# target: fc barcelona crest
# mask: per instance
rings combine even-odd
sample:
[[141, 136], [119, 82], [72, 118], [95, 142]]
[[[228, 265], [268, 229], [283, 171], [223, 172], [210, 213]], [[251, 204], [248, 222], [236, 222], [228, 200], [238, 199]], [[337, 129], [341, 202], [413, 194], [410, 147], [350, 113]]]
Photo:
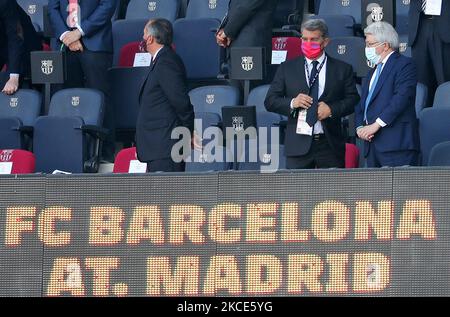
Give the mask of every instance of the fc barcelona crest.
[[0, 161], [2, 162], [6, 162], [10, 161], [12, 156], [13, 150], [4, 150], [0, 152]]
[[51, 60], [42, 60], [41, 63], [41, 69], [42, 71], [45, 75], [49, 75], [53, 73], [53, 61]]
[[342, 6], [346, 7], [350, 5], [350, 0], [342, 0], [341, 2]]
[[210, 94], [206, 95], [206, 103], [209, 104], [213, 104], [215, 100], [215, 95], [213, 94]]
[[209, 9], [212, 9], [210, 10], [216, 9], [217, 5], [217, 0], [209, 0], [208, 3]]
[[274, 44], [276, 50], [285, 50], [287, 46], [287, 38], [281, 37], [276, 40]]
[[80, 103], [80, 97], [78, 96], [72, 96], [72, 98], [71, 103], [73, 107], [74, 105], [74, 107], [79, 105]]
[[10, 107], [14, 108], [18, 106], [18, 98], [11, 98], [10, 101]]
[[404, 0], [401, 2], [405, 5], [410, 5], [410, 0]]
[[253, 68], [253, 57], [251, 56], [246, 56], [242, 57], [242, 63], [241, 63], [243, 70], [247, 71], [251, 71]]
[[239, 132], [244, 130], [244, 124], [243, 117], [232, 117], [232, 125], [235, 132]]
[[373, 7], [372, 10], [371, 15], [372, 21], [377, 22], [379, 22], [383, 20], [383, 8], [381, 7]]
[[407, 43], [400, 43], [399, 48], [400, 53], [404, 53], [407, 49], [408, 46]]
[[28, 10], [27, 10], [30, 15], [32, 15], [36, 13], [37, 8], [36, 4], [31, 4], [28, 6]]
[[263, 154], [262, 163], [267, 164], [269, 164], [271, 161], [271, 154], [266, 153], [264, 155]]
[[149, 2], [148, 5], [148, 10], [151, 12], [155, 11], [157, 7], [157, 3], [155, 2]]
[[338, 45], [337, 51], [339, 55], [344, 55], [346, 52], [346, 45]]

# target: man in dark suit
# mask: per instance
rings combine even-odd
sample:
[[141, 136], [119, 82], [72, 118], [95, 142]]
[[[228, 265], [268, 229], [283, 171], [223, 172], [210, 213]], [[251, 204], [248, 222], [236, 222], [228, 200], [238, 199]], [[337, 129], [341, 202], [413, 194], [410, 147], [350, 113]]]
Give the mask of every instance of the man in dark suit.
[[378, 22], [370, 25], [364, 30], [366, 37], [366, 58], [376, 66], [367, 76], [362, 88], [362, 96], [361, 101], [355, 110], [355, 121], [358, 137], [365, 141], [364, 150], [364, 155], [367, 159], [367, 167], [417, 165], [418, 161], [419, 142], [418, 127], [415, 110], [415, 97], [417, 81], [417, 75], [416, 68], [411, 58], [405, 57], [397, 52], [399, 45], [399, 37], [394, 28], [388, 22]]
[[328, 28], [324, 21], [319, 19], [312, 19], [302, 24], [302, 52], [306, 58], [302, 57], [282, 63], [277, 72], [266, 97], [265, 106], [268, 111], [274, 112], [288, 117], [288, 121], [285, 136], [285, 143], [286, 167], [291, 169], [345, 167], [345, 138], [342, 132], [341, 118], [352, 113], [359, 100], [351, 66], [328, 56], [324, 53], [324, 49], [328, 43]]
[[412, 49], [412, 56], [417, 66], [418, 81], [425, 84], [429, 90], [428, 106], [432, 104], [435, 90], [437, 86], [450, 80], [450, 1], [443, 0], [441, 5], [440, 12], [429, 11], [432, 5], [435, 0], [411, 0], [409, 12], [409, 44]]
[[218, 44], [224, 47], [266, 47], [266, 53], [267, 63], [270, 63], [271, 50], [272, 46], [272, 26], [273, 14], [277, 4], [277, 0], [230, 0], [228, 13], [222, 24], [222, 28], [217, 32], [216, 39]]
[[2, 81], [0, 78], [0, 87], [5, 94], [12, 94], [18, 90], [19, 86], [19, 78], [30, 74], [30, 52], [36, 50], [41, 50], [41, 40], [35, 30], [29, 17], [17, 3], [15, 0], [0, 0], [0, 70], [7, 64], [7, 71], [3, 75], [7, 76]]
[[50, 22], [57, 38], [64, 44], [67, 49], [66, 61], [68, 78], [65, 84], [65, 88], [83, 87], [96, 89], [102, 91], [106, 96], [105, 127], [109, 129], [109, 136], [103, 148], [103, 159], [113, 162], [114, 148], [114, 124], [113, 109], [109, 109], [109, 89], [107, 71], [112, 65], [112, 54], [113, 48], [111, 19], [115, 12], [119, 0], [49, 0], [48, 11]]
[[152, 61], [147, 74], [141, 88], [139, 99], [140, 105], [136, 128], [136, 142], [138, 159], [142, 162], [147, 162], [147, 172], [161, 171], [166, 172], [182, 172], [186, 168], [183, 161], [175, 159], [172, 154], [172, 147], [180, 140], [170, 138], [175, 128], [181, 128], [179, 132], [182, 133], [183, 127], [193, 136], [194, 126], [194, 112], [188, 93], [185, 67], [181, 59], [171, 48], [173, 33], [172, 25], [167, 19], [155, 19], [149, 21], [144, 30], [143, 45], [151, 56]]

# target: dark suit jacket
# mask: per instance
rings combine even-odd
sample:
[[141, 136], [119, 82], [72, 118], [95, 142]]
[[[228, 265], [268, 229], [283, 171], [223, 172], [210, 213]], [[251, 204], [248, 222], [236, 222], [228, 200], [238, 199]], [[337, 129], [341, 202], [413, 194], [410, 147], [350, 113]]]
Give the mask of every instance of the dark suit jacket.
[[[306, 80], [304, 64], [304, 57], [300, 57], [281, 64], [270, 87], [265, 100], [265, 106], [268, 111], [274, 112], [288, 117], [287, 127], [285, 137], [285, 152], [286, 156], [299, 156], [307, 154], [310, 149], [313, 137], [304, 135], [296, 134], [297, 120], [290, 115], [291, 111], [290, 106], [291, 100], [296, 97], [300, 93], [308, 94], [308, 88]], [[354, 80], [352, 67], [344, 62], [334, 59], [328, 56], [327, 58], [326, 81], [324, 91], [319, 100], [324, 102], [330, 106], [333, 116], [322, 121], [324, 132], [330, 145], [338, 157], [344, 160], [345, 154], [345, 138], [342, 132], [342, 127], [341, 118], [353, 113], [355, 105], [359, 102], [359, 97]]]
[[[436, 17], [432, 20], [434, 25], [435, 30], [439, 36], [442, 41], [446, 43], [450, 43], [450, 1], [442, 0], [442, 6], [441, 15]], [[411, 0], [410, 4], [409, 15], [409, 45], [412, 46], [414, 45], [420, 24], [419, 25], [421, 10], [422, 0]]]
[[[15, 0], [0, 0], [0, 63], [6, 63], [8, 66], [8, 72], [11, 73], [26, 74], [29, 69], [29, 52], [35, 50], [42, 50], [41, 41], [33, 26], [30, 18], [17, 3]], [[4, 66], [0, 65], [0, 69]]]
[[[415, 99], [417, 80], [416, 68], [411, 58], [406, 57], [396, 52], [394, 52], [389, 58], [381, 73], [380, 77], [373, 93], [372, 98], [367, 111], [367, 120], [370, 125], [379, 118], [388, 125], [380, 129], [375, 135], [372, 141], [376, 148], [380, 152], [384, 152], [406, 150], [419, 150], [419, 143], [418, 126], [415, 109]], [[361, 101], [356, 107], [355, 112], [356, 128], [363, 125], [365, 103], [368, 95], [370, 80], [375, 70], [371, 70], [363, 83]], [[368, 147], [368, 142], [366, 142], [365, 154], [367, 157]]]
[[159, 52], [149, 68], [149, 70], [141, 89], [139, 100], [140, 104], [140, 108], [137, 121], [136, 132], [137, 153], [140, 161], [146, 162], [170, 157], [172, 146], [179, 140], [171, 140], [171, 134], [173, 129], [180, 126], [188, 128], [192, 134], [194, 127], [194, 111], [188, 93], [185, 67], [180, 57], [170, 47], [164, 47]]
[[[78, 0], [81, 14], [80, 24], [81, 28], [86, 35], [81, 38], [86, 50], [93, 51], [112, 52], [113, 48], [112, 37], [112, 28], [111, 19], [115, 12], [117, 6], [118, 0]], [[70, 30], [67, 24], [66, 20], [68, 16], [67, 8], [68, 4], [68, 0], [49, 0], [48, 9], [48, 13], [51, 25], [58, 40], [63, 33]]]
[[231, 47], [266, 47], [266, 56], [271, 56], [272, 25], [273, 16], [277, 2], [276, 0], [230, 0], [229, 5], [228, 20], [224, 28], [225, 34], [232, 39]]

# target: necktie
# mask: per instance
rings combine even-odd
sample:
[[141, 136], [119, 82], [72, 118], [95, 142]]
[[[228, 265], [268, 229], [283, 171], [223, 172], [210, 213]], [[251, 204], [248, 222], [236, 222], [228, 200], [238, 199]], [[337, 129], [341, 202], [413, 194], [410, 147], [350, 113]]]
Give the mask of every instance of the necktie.
[[365, 104], [364, 117], [364, 121], [367, 122], [367, 112], [368, 106], [370, 102], [374, 91], [381, 73], [382, 67], [383, 67], [383, 63], [379, 63], [377, 66], [376, 73], [374, 80], [369, 90], [368, 96], [367, 96]]
[[70, 28], [75, 28], [78, 23], [79, 23], [78, 10], [78, 0], [69, 0], [69, 4], [68, 11], [69, 14], [67, 19], [67, 23]]
[[[319, 79], [317, 76], [317, 78], [313, 84], [310, 88], [310, 91], [309, 96], [313, 98], [313, 102], [310, 108], [307, 110], [306, 121], [312, 128], [317, 121], [318, 101], [319, 83]], [[318, 72], [317, 67], [319, 63], [318, 61], [313, 61], [312, 63], [313, 65], [309, 80], [309, 84], [313, 81], [316, 76]]]
[[422, 10], [424, 13], [426, 8], [427, 2], [427, 0], [422, 0]]

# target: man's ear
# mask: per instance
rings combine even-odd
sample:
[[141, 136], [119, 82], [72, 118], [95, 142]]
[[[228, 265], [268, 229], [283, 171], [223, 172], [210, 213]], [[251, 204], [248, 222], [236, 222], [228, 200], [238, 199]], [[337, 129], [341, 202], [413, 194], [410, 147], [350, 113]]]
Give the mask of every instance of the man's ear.
[[330, 42], [330, 38], [325, 38], [323, 44], [323, 48], [325, 48]]

